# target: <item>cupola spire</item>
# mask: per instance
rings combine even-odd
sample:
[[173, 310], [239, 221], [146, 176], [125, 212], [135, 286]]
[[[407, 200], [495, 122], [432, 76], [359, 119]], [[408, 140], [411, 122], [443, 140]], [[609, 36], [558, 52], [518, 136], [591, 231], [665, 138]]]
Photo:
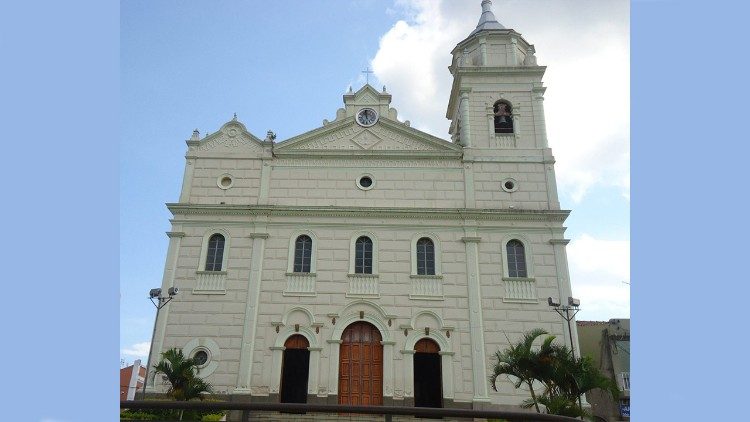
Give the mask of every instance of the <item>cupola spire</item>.
[[480, 31], [485, 30], [502, 29], [506, 29], [503, 25], [498, 22], [492, 10], [492, 0], [483, 0], [481, 4], [482, 9], [482, 13], [480, 19], [476, 28], [470, 35], [470, 36]]

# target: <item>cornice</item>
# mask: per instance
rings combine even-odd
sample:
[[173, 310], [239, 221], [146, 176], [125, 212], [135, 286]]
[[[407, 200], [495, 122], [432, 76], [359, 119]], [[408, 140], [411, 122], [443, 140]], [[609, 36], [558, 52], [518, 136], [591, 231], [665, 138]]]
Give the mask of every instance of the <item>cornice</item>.
[[315, 216], [345, 218], [386, 218], [460, 220], [466, 219], [485, 220], [549, 221], [558, 222], [564, 221], [569, 214], [570, 210], [537, 210], [475, 209], [415, 208], [380, 207], [376, 208], [358, 207], [340, 207], [260, 205], [203, 205], [176, 203], [168, 203], [167, 207], [174, 216], [181, 215], [225, 215], [252, 216], [256, 215], [279, 216]]

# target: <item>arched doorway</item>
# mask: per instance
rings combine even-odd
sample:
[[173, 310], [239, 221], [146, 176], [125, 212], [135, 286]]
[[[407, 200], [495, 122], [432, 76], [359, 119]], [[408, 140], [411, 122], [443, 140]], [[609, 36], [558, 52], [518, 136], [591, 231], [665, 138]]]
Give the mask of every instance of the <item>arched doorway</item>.
[[439, 353], [440, 349], [437, 343], [430, 339], [424, 338], [415, 343], [414, 364], [414, 405], [417, 407], [442, 407], [442, 382], [441, 359]]
[[281, 403], [306, 403], [308, 382], [310, 353], [308, 349], [309, 343], [307, 339], [301, 335], [291, 335], [284, 344], [285, 350], [283, 351], [280, 396]]
[[362, 405], [383, 405], [383, 354], [382, 337], [378, 329], [370, 323], [364, 322], [355, 322], [348, 326], [342, 334], [342, 342], [340, 346], [339, 363], [339, 377], [338, 400], [339, 404]]

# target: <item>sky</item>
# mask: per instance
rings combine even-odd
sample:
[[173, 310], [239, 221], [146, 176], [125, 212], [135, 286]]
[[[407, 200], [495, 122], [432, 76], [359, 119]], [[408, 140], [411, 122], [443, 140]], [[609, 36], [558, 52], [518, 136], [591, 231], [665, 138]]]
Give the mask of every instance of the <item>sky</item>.
[[[121, 113], [120, 164], [120, 352], [122, 360], [146, 359], [156, 310], [148, 299], [149, 288], [160, 287], [168, 241], [170, 213], [163, 204], [177, 201], [184, 169], [185, 141], [196, 128], [204, 133], [216, 131], [236, 113], [251, 133], [263, 139], [267, 130], [274, 130], [278, 142], [321, 126], [324, 119], [332, 120], [349, 86], [358, 89], [366, 82], [362, 69], [371, 68], [370, 85], [387, 87], [401, 120], [410, 120], [412, 126], [448, 141], [446, 111], [451, 79], [448, 68], [451, 49], [474, 29], [481, 13], [480, 0], [226, 1], [170, 1], [122, 0], [120, 20]], [[561, 207], [573, 211], [566, 222], [570, 273], [574, 296], [582, 300], [578, 320], [604, 320], [630, 317], [630, 261], [629, 2], [620, 0], [495, 0], [492, 7], [500, 23], [521, 33], [536, 49], [538, 64], [547, 66], [545, 104], [548, 138], [554, 156]]]

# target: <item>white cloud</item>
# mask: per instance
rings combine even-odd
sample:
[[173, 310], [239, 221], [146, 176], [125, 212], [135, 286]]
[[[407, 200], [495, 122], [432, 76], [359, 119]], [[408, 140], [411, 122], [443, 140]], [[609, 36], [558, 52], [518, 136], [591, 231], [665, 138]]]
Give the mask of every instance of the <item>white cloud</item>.
[[[593, 186], [619, 189], [624, 198], [629, 198], [629, 11], [627, 0], [535, 1], [508, 0], [494, 2], [494, 12], [501, 23], [522, 33], [527, 40], [536, 46], [539, 64], [547, 66], [545, 104], [548, 138], [558, 161], [556, 168], [560, 192], [569, 192], [572, 200], [578, 204]], [[400, 119], [411, 120], [414, 127], [447, 140], [449, 123], [445, 116], [452, 78], [447, 68], [451, 60], [449, 52], [476, 27], [480, 14], [480, 2], [473, 0], [459, 1], [397, 0], [395, 12], [403, 16], [381, 39], [379, 49], [372, 61], [372, 69], [393, 95], [393, 106], [403, 111]]]
[[136, 343], [128, 347], [122, 349], [121, 353], [126, 356], [131, 356], [137, 358], [145, 359], [148, 355], [150, 346], [150, 342], [139, 342], [141, 343]]
[[630, 283], [630, 242], [626, 240], [605, 240], [597, 239], [584, 233], [579, 237], [574, 238], [567, 247], [568, 258], [573, 294], [581, 300], [581, 311], [577, 319], [584, 320], [605, 320], [618, 317], [630, 317], [630, 285], [625, 283]]

